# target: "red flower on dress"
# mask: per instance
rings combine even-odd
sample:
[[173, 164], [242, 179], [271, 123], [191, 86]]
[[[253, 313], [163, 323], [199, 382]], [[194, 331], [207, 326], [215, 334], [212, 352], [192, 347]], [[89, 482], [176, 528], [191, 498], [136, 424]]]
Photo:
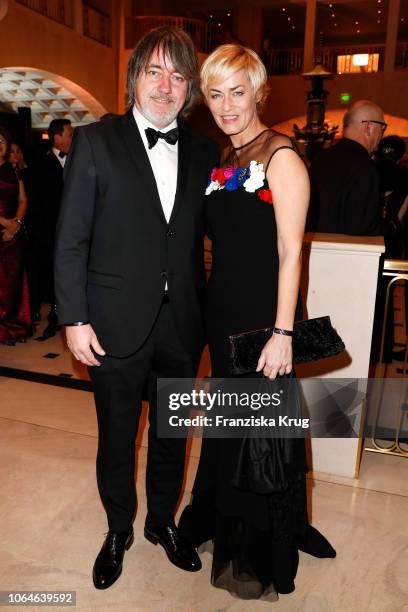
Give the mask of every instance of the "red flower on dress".
[[262, 200], [270, 204], [272, 204], [272, 193], [270, 189], [262, 189], [257, 192], [258, 197]]
[[224, 185], [226, 181], [226, 178], [224, 174], [224, 169], [220, 168], [214, 168], [211, 174], [211, 181], [217, 181], [220, 185]]
[[216, 168], [218, 167], [213, 168], [211, 175], [211, 181], [217, 181], [221, 187], [229, 180], [236, 170], [238, 166], [230, 166], [223, 168]]

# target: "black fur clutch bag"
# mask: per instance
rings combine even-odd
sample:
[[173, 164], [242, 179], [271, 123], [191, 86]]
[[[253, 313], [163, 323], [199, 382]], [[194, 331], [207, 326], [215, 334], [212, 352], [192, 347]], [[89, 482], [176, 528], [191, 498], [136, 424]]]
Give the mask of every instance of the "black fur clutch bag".
[[[295, 364], [318, 360], [338, 354], [345, 349], [344, 343], [331, 324], [329, 315], [312, 319], [296, 322], [294, 326], [292, 341], [293, 355], [293, 360]], [[230, 344], [230, 374], [237, 375], [255, 372], [262, 349], [273, 333], [273, 326], [229, 336]]]

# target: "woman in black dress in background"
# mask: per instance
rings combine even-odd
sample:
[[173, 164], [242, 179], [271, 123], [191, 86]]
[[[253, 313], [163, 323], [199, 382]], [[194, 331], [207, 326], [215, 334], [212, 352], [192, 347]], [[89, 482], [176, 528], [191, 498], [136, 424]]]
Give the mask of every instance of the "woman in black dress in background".
[[[224, 152], [220, 167], [213, 170], [207, 190], [206, 211], [209, 235], [212, 240], [213, 261], [206, 302], [206, 318], [213, 377], [229, 377], [229, 335], [273, 325], [284, 333], [273, 333], [260, 355], [257, 376], [272, 378], [292, 372], [292, 349], [290, 332], [293, 328], [300, 279], [302, 243], [309, 198], [309, 184], [306, 169], [288, 137], [267, 128], [259, 119], [258, 110], [266, 96], [266, 71], [258, 56], [253, 51], [238, 45], [222, 45], [204, 61], [201, 73], [203, 93], [217, 125], [230, 137], [231, 146]], [[198, 546], [209, 540], [214, 541], [211, 584], [228, 590], [240, 598], [276, 600], [279, 594], [293, 591], [300, 549], [318, 557], [334, 557], [336, 553], [327, 540], [308, 523], [305, 476], [307, 472], [304, 439], [291, 440], [291, 461], [285, 468], [288, 485], [286, 490], [263, 494], [237, 488], [232, 483], [242, 439], [203, 439], [201, 456], [193, 491], [193, 502], [183, 510], [179, 526], [181, 533]]]

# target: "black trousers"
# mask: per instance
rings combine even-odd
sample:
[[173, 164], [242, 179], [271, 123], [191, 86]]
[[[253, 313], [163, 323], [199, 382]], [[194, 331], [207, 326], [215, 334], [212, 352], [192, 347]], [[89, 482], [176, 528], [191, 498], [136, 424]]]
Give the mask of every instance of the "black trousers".
[[43, 301], [55, 304], [54, 286], [53, 277], [53, 257], [54, 246], [52, 241], [46, 242], [35, 236], [29, 236], [26, 252], [26, 264], [30, 293], [30, 300], [32, 315], [40, 312], [40, 308]]
[[99, 432], [99, 437], [96, 467], [98, 489], [107, 515], [109, 530], [120, 531], [128, 529], [132, 523], [137, 505], [135, 482], [135, 442], [141, 409], [143, 389], [147, 380], [149, 407], [148, 451], [146, 479], [147, 505], [149, 518], [155, 524], [174, 525], [174, 514], [180, 495], [184, 475], [186, 439], [166, 439], [157, 437], [157, 397], [156, 386], [157, 378], [193, 378], [197, 371], [200, 355], [187, 353], [180, 342], [175, 326], [170, 304], [164, 301], [150, 335], [141, 348], [129, 357], [119, 358], [109, 356], [97, 357], [102, 366], [88, 367], [93, 384]]

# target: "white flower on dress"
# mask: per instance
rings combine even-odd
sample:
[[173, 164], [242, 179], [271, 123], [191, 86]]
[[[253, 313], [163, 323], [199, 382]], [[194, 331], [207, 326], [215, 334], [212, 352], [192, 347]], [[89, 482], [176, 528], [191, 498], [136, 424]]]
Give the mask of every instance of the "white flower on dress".
[[205, 193], [205, 195], [209, 195], [214, 191], [220, 189], [220, 183], [217, 181], [211, 181], [207, 187]]
[[250, 163], [249, 169], [250, 173], [249, 178], [245, 181], [243, 185], [244, 189], [248, 192], [254, 192], [263, 186], [265, 178], [265, 174], [263, 170], [263, 164], [257, 162], [253, 160]]

